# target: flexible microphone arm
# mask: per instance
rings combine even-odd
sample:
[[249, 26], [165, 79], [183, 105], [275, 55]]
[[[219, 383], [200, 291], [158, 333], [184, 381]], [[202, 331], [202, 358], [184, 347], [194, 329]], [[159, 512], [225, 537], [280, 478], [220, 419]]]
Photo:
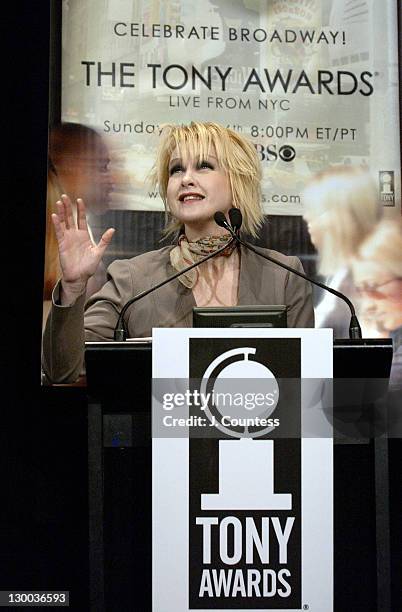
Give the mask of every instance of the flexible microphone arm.
[[224, 251], [235, 242], [235, 238], [233, 238], [225, 245], [216, 251], [208, 255], [201, 260], [176, 273], [153, 287], [138, 294], [129, 300], [125, 304], [120, 312], [118, 320], [114, 330], [114, 341], [125, 341], [127, 338], [127, 330], [125, 325], [124, 316], [128, 308], [135, 302], [139, 300], [173, 280], [203, 263], [208, 260], [218, 255]]
[[[215, 222], [221, 227], [227, 229], [235, 240], [246, 248], [267, 260], [295, 274], [329, 292], [346, 302], [351, 312], [351, 318], [349, 328], [349, 337], [352, 339], [361, 339], [362, 335], [361, 328], [352, 303], [349, 298], [340, 292], [318, 281], [312, 279], [303, 273], [267, 255], [260, 252], [253, 246], [243, 241], [232, 228], [227, 221], [225, 215], [219, 210], [214, 216]], [[239, 209], [232, 209], [228, 212], [233, 225], [237, 225], [238, 230], [241, 224], [241, 213]], [[237, 212], [231, 215], [232, 210]]]

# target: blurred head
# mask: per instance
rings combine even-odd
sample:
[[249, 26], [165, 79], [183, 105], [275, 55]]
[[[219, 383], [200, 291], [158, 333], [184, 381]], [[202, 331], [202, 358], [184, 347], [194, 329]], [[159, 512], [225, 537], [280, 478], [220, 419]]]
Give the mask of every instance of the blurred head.
[[53, 288], [60, 275], [59, 255], [56, 237], [51, 220], [51, 213], [56, 212], [55, 203], [60, 197], [62, 193], [67, 193], [74, 204], [78, 196], [84, 199], [88, 212], [97, 215], [103, 214], [109, 209], [110, 195], [113, 188], [112, 180], [108, 165], [110, 161], [108, 151], [101, 137], [94, 129], [80, 124], [68, 123], [62, 123], [51, 128], [49, 135], [49, 163], [47, 187], [45, 261], [44, 280], [44, 299], [50, 299]]
[[353, 274], [356, 287], [362, 297], [364, 304], [381, 326], [388, 330], [392, 330], [402, 324], [402, 221], [396, 220], [383, 220], [361, 245], [353, 262]]
[[[260, 200], [260, 191], [261, 169], [254, 146], [234, 131], [214, 123], [205, 123], [193, 122], [186, 126], [167, 125], [163, 131], [152, 175], [153, 181], [157, 185], [166, 210], [172, 219], [167, 228], [167, 233], [172, 233], [183, 226], [190, 215], [211, 216], [217, 210], [225, 211], [232, 206], [239, 208], [243, 216], [243, 229], [256, 236], [258, 226], [262, 223], [263, 215]], [[205, 188], [204, 209], [200, 200], [193, 208], [193, 212], [180, 205], [180, 197], [186, 189], [204, 195]], [[216, 181], [202, 178], [207, 175], [207, 163], [215, 164], [214, 170]]]
[[49, 172], [54, 174], [57, 180], [60, 192], [58, 197], [63, 193], [67, 193], [74, 203], [78, 197], [84, 199], [88, 212], [98, 215], [105, 213], [109, 209], [111, 192], [113, 188], [113, 182], [109, 167], [110, 160], [108, 150], [101, 137], [94, 129], [80, 124], [68, 123], [62, 123], [51, 128], [49, 136]]
[[375, 185], [369, 173], [361, 167], [335, 167], [324, 171], [315, 176], [303, 192], [304, 210], [304, 217], [307, 223], [311, 239], [319, 254], [319, 273], [324, 274], [334, 274], [338, 269], [347, 264], [365, 238], [378, 222], [381, 215], [381, 209], [379, 205]]

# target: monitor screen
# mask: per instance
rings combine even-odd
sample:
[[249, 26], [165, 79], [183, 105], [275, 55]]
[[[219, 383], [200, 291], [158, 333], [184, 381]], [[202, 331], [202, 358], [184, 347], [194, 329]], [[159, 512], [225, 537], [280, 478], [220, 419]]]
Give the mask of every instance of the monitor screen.
[[283, 305], [260, 305], [258, 306], [213, 307], [197, 307], [193, 308], [193, 327], [206, 327], [215, 328], [219, 327], [254, 328], [287, 328], [287, 307]]

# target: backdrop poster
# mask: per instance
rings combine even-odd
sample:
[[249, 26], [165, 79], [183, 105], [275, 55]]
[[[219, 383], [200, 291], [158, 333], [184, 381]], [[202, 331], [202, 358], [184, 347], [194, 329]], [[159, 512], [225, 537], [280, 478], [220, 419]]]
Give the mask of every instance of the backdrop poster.
[[156, 329], [153, 338], [153, 407], [152, 420], [153, 442], [153, 550], [153, 610], [184, 612], [191, 610], [305, 610], [331, 612], [333, 608], [333, 498], [332, 429], [323, 412], [324, 385], [332, 376], [332, 335], [330, 330], [259, 330], [241, 329], [212, 330]]
[[[316, 256], [300, 216], [304, 212], [303, 187], [320, 169], [361, 164], [369, 169], [377, 187], [378, 202], [392, 219], [401, 214], [400, 140], [398, 82], [397, 0], [374, 1], [344, 0], [215, 0], [196, 5], [190, 0], [106, 0], [100, 3], [87, 0], [66, 0], [61, 3], [62, 17], [61, 120], [97, 131], [77, 139], [88, 144], [88, 149], [76, 151], [74, 138], [59, 141], [60, 164], [49, 158], [44, 305], [44, 320], [49, 307], [52, 289], [60, 275], [57, 246], [50, 218], [61, 192], [85, 198], [92, 236], [96, 242], [109, 225], [118, 229], [103, 263], [87, 291], [90, 296], [106, 282], [106, 268], [113, 259], [131, 257], [159, 246], [163, 206], [158, 194], [147, 181], [161, 129], [166, 122], [187, 123], [193, 119], [218, 121], [249, 137], [255, 145], [263, 166], [262, 199], [265, 212], [270, 215], [260, 237], [264, 245], [300, 257], [306, 270], [312, 274]], [[332, 316], [341, 302], [327, 301], [316, 314], [317, 328], [328, 324], [335, 328]], [[365, 335], [383, 335], [370, 315]], [[344, 328], [336, 335], [343, 338], [347, 332]], [[101, 145], [92, 134], [101, 135]], [[347, 321], [347, 309], [340, 319]], [[355, 309], [361, 314], [358, 298]], [[316, 303], [324, 296], [316, 293]], [[148, 215], [147, 210], [161, 213]], [[347, 287], [343, 289], [354, 300]]]
[[162, 210], [160, 197], [146, 184], [145, 179], [154, 159], [155, 146], [164, 122], [186, 123], [192, 120], [216, 121], [230, 127], [253, 139], [263, 166], [263, 202], [266, 213], [299, 216], [303, 211], [302, 190], [308, 180], [318, 171], [329, 166], [356, 164], [367, 165], [377, 183], [381, 202], [388, 207], [400, 209], [400, 173], [397, 50], [397, 2], [393, 0], [359, 2], [355, 0], [220, 0], [195, 3], [191, 0], [107, 0], [101, 3], [88, 0], [64, 0], [62, 19], [62, 120], [89, 124], [100, 131], [110, 149], [115, 182], [110, 207], [121, 210]]

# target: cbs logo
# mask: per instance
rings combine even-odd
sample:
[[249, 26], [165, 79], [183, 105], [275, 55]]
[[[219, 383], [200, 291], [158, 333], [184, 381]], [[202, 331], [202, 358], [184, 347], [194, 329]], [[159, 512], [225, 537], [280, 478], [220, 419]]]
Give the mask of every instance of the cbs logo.
[[254, 144], [254, 145], [259, 156], [261, 161], [271, 162], [277, 160], [278, 158], [284, 162], [290, 162], [294, 160], [296, 156], [296, 150], [290, 145], [285, 144], [280, 146], [278, 149], [276, 144], [263, 145], [258, 143]]

